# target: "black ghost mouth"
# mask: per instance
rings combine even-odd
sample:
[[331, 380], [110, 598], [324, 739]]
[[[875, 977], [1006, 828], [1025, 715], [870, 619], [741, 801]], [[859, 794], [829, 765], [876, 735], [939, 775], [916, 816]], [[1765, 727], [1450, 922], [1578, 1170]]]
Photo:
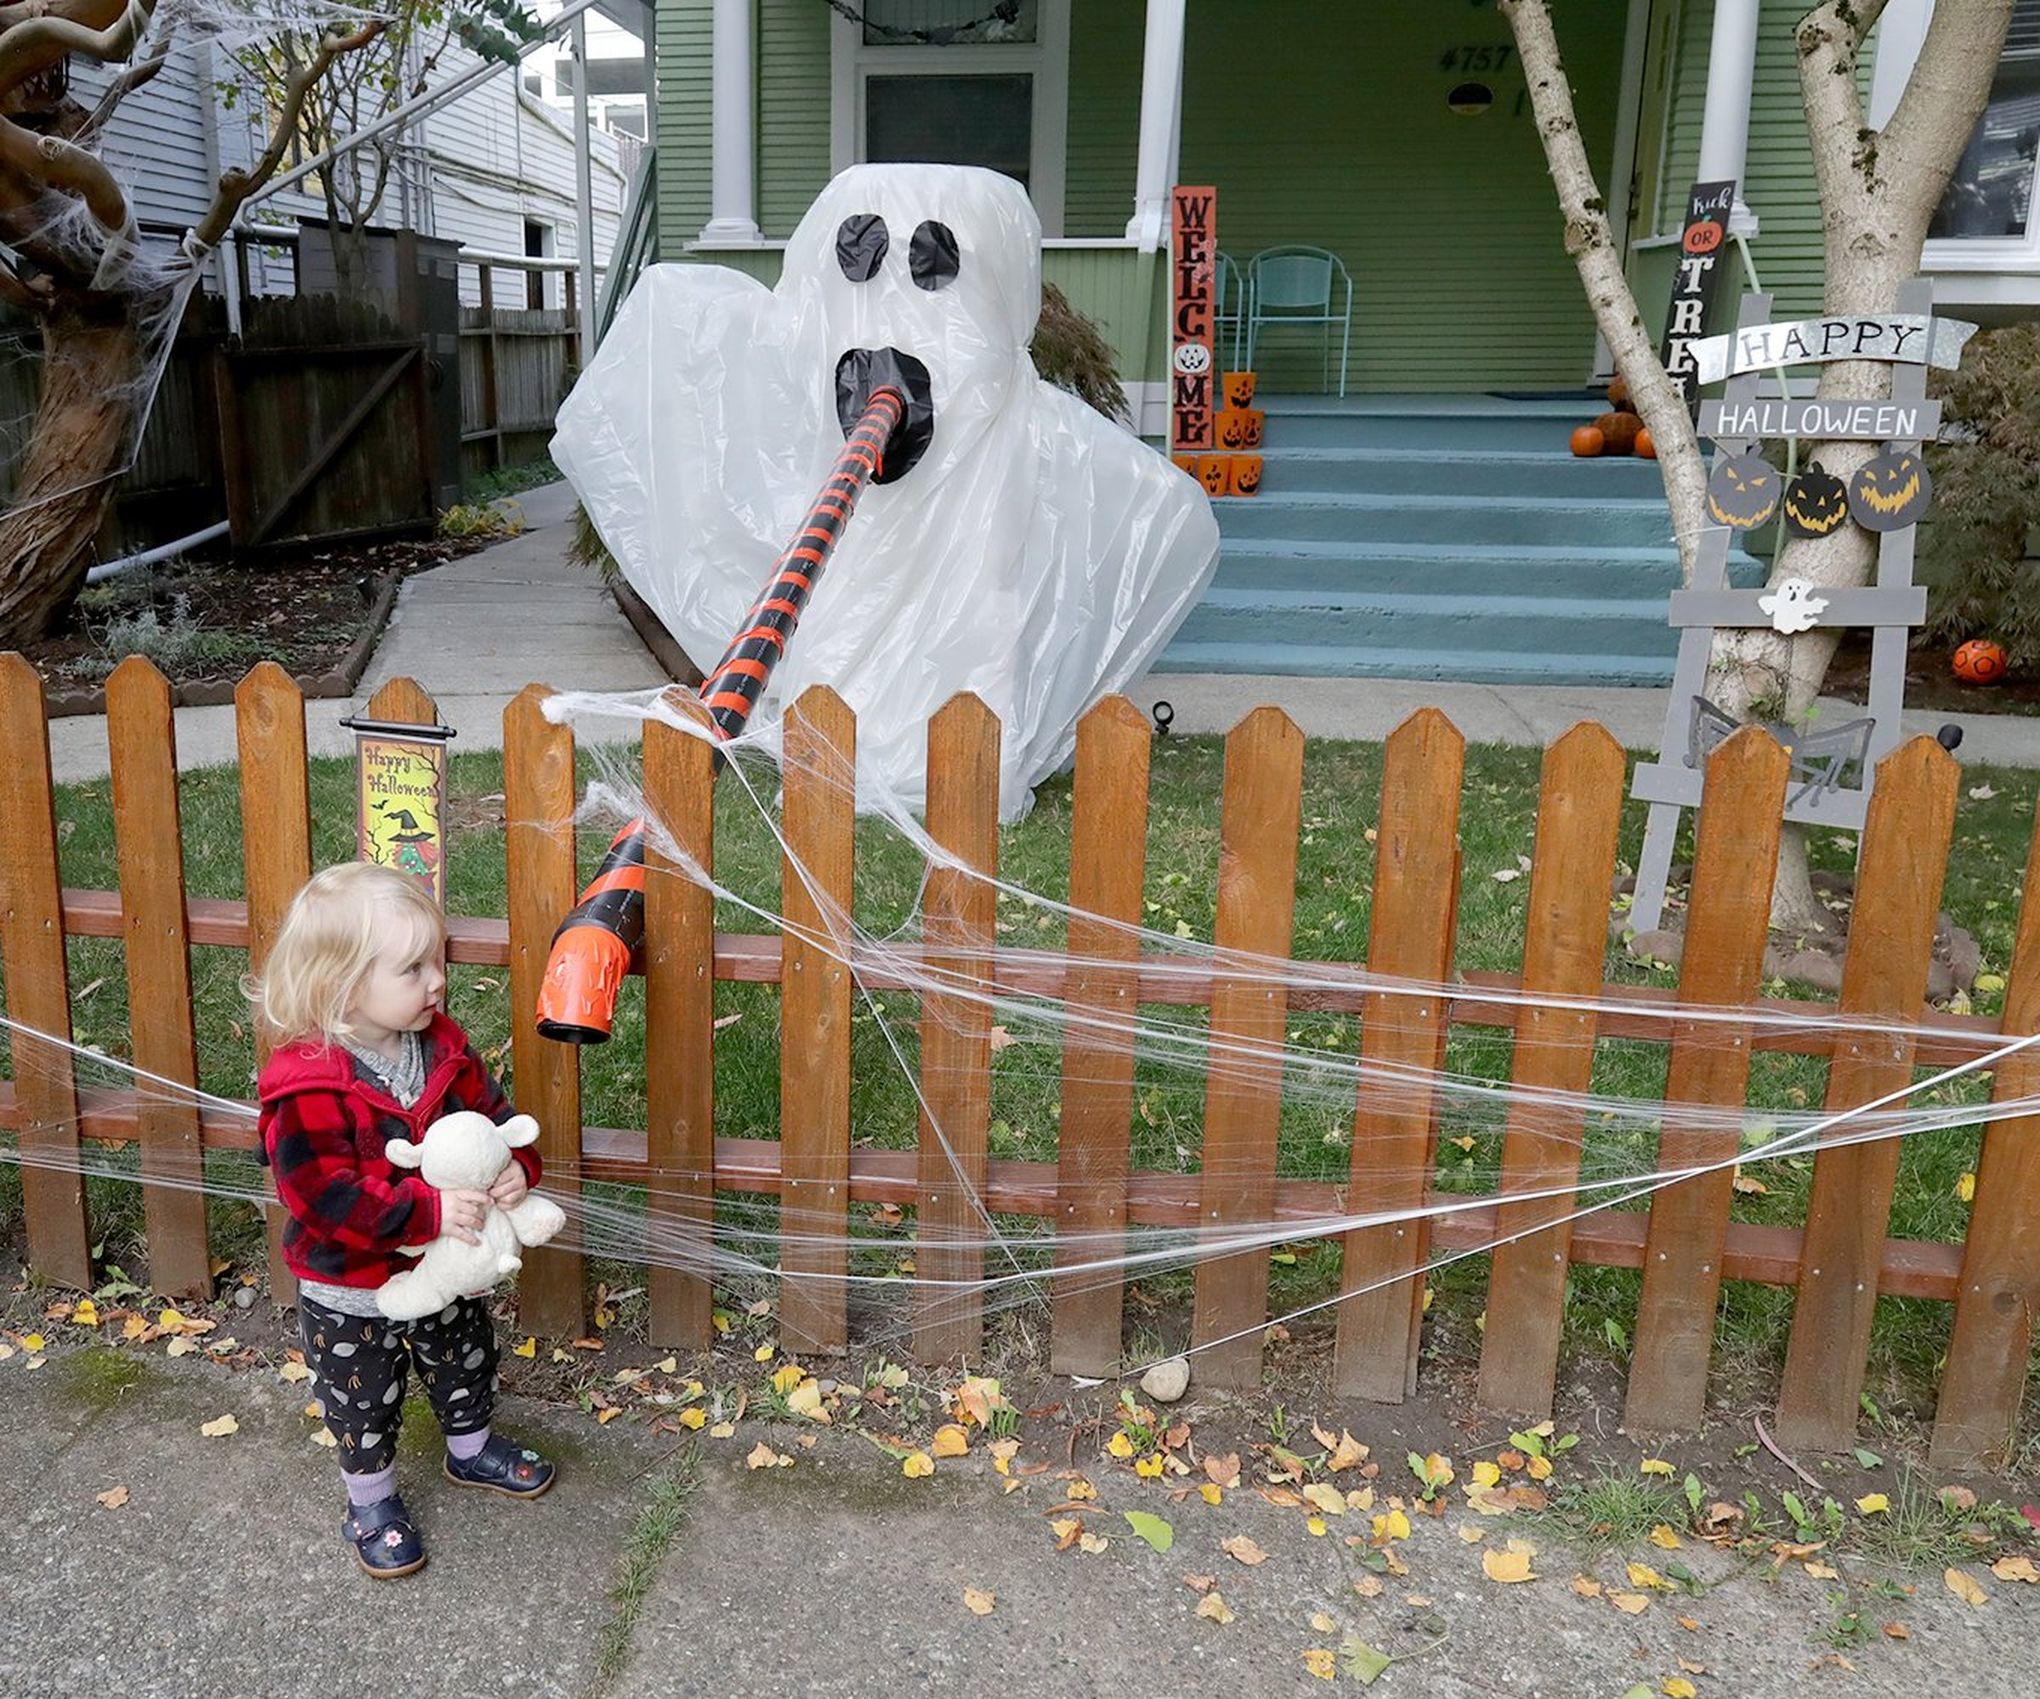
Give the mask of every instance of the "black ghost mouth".
[[846, 436], [854, 429], [876, 390], [890, 385], [906, 396], [907, 412], [889, 439], [875, 483], [884, 484], [898, 480], [916, 465], [928, 449], [934, 433], [932, 388], [928, 370], [921, 361], [895, 348], [853, 349], [843, 354], [836, 367], [836, 398], [839, 421]]

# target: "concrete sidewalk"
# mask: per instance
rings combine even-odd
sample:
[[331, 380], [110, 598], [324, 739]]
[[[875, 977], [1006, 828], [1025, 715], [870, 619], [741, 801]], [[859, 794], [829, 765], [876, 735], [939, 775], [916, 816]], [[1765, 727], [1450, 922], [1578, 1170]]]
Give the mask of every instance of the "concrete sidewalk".
[[[567, 560], [575, 497], [563, 481], [519, 496], [528, 528], [517, 537], [406, 581], [382, 644], [356, 698], [307, 703], [308, 743], [313, 756], [351, 754], [352, 736], [339, 725], [391, 677], [409, 675], [434, 695], [443, 720], [457, 729], [456, 752], [500, 748], [503, 709], [526, 684], [540, 681], [560, 689], [618, 692], [655, 688], [668, 681], [592, 572]], [[1169, 700], [1179, 733], [1224, 733], [1258, 705], [1280, 705], [1310, 737], [1381, 740], [1420, 706], [1443, 709], [1470, 742], [1541, 747], [1582, 719], [1598, 720], [1630, 749], [1655, 750], [1663, 728], [1663, 690], [1583, 686], [1499, 686], [1436, 681], [1158, 672], [1136, 683], [1128, 693], [1144, 711]], [[1931, 735], [1948, 722], [1964, 728], [1960, 757], [1970, 763], [2040, 768], [2040, 718], [1907, 711], [1906, 731]], [[91, 780], [107, 773], [106, 722], [90, 715], [52, 722], [52, 757], [58, 782]], [[176, 715], [179, 766], [189, 769], [235, 760], [233, 708], [181, 708]], [[633, 719], [577, 725], [583, 741], [630, 740], [639, 732]], [[1833, 724], [1860, 711], [1830, 702], [1823, 717]]]

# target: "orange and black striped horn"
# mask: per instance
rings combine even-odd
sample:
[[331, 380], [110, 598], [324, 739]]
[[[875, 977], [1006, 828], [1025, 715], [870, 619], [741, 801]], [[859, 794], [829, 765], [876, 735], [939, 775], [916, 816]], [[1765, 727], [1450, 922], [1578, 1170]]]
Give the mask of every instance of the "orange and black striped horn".
[[[743, 731], [865, 486], [879, 474], [888, 441], [906, 414], [906, 399], [899, 389], [887, 385], [873, 395], [806, 518], [777, 562], [767, 588], [700, 693], [718, 740], [726, 741]], [[640, 950], [644, 927], [644, 822], [638, 819], [619, 831], [595, 876], [556, 931], [539, 993], [537, 1027], [541, 1036], [565, 1043], [603, 1043], [610, 1037], [617, 995]]]

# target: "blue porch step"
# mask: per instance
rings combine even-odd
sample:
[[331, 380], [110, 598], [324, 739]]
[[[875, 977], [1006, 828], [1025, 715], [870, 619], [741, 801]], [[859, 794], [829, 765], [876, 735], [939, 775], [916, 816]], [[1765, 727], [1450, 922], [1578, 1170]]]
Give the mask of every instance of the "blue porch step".
[[[1216, 502], [1223, 547], [1214, 583], [1157, 663], [1157, 670], [1456, 679], [1486, 682], [1664, 684], [1670, 679], [1678, 635], [1666, 624], [1667, 598], [1680, 576], [1657, 466], [1632, 459], [1579, 460], [1569, 453], [1570, 429], [1592, 417], [1592, 401], [1441, 397], [1269, 398], [1261, 495]], [[1759, 564], [1738, 551], [1730, 566], [1737, 582], [1758, 582]]]

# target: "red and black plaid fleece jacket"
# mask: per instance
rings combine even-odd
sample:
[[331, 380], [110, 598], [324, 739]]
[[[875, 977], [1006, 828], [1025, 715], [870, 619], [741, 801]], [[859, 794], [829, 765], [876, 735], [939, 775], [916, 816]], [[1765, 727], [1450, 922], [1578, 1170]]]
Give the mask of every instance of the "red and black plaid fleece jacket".
[[[475, 1053], [462, 1029], [442, 1013], [421, 1033], [427, 1080], [416, 1104], [407, 1110], [364, 1074], [347, 1050], [312, 1039], [281, 1047], [270, 1057], [258, 1081], [262, 1148], [290, 1217], [281, 1240], [286, 1263], [298, 1276], [337, 1285], [373, 1288], [416, 1262], [397, 1254], [397, 1246], [427, 1244], [438, 1235], [440, 1223], [439, 1193], [414, 1170], [399, 1169], [383, 1155], [388, 1140], [417, 1140], [435, 1119], [457, 1110], [474, 1110], [501, 1124], [515, 1110]], [[542, 1167], [533, 1146], [511, 1153], [535, 1186]]]

